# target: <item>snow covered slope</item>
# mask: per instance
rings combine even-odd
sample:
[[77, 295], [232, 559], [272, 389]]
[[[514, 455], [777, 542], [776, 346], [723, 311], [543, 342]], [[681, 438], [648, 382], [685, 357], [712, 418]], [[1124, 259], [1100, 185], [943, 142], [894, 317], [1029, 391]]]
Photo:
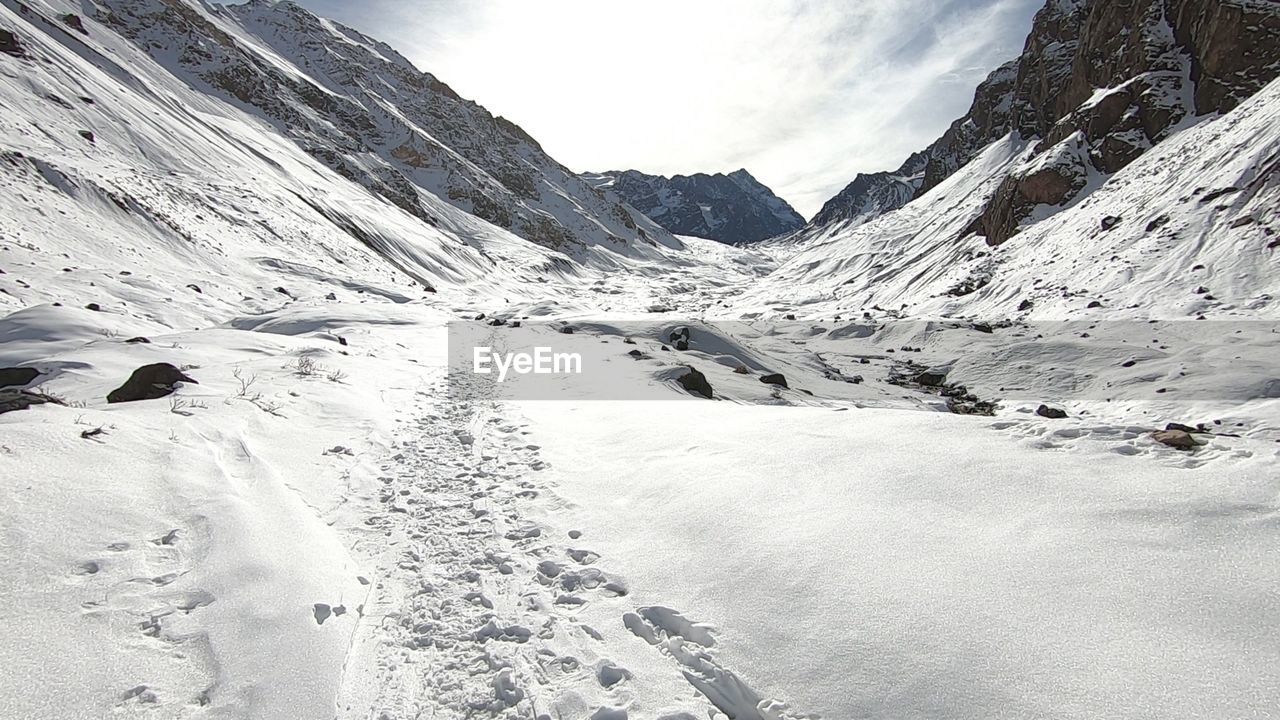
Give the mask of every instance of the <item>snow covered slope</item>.
[[731, 244], [756, 242], [788, 233], [804, 226], [804, 219], [785, 201], [743, 169], [729, 173], [681, 175], [669, 177], [649, 175], [633, 170], [583, 174], [583, 178], [595, 187], [614, 191], [630, 204], [673, 233], [707, 238]]
[[[1280, 575], [1280, 391], [1274, 297], [1280, 83], [1221, 115], [1184, 123], [1152, 150], [994, 248], [973, 227], [1011, 169], [1036, 162], [1036, 139], [1005, 133], [913, 203], [861, 226], [834, 224], [805, 245], [738, 246], [666, 234], [633, 213], [634, 235], [607, 195], [586, 194], [527, 138], [408, 67], [387, 47], [286, 5], [221, 8], [180, 0], [0, 3], [0, 184], [0, 379], [0, 410], [23, 388], [48, 402], [0, 416], [0, 717], [39, 720], [122, 718], [637, 720], [953, 717], [1082, 719], [1272, 717], [1280, 683], [1275, 578]], [[488, 375], [455, 372], [462, 323], [497, 349], [540, 345], [580, 354], [591, 372], [552, 376], [544, 402]], [[170, 363], [191, 379], [159, 399], [112, 403], [107, 395], [149, 363]], [[1177, 451], [1152, 435], [1172, 421], [1194, 426], [1196, 447]], [[684, 389], [693, 369], [707, 382], [712, 400]], [[563, 230], [525, 232], [539, 217]]]
[[1086, 179], [1092, 191], [1063, 209], [1045, 209], [1031, 224], [1005, 243], [993, 248], [978, 231], [981, 216], [1011, 168], [1035, 160], [1035, 143], [1012, 134], [991, 145], [966, 166], [906, 207], [861, 226], [853, 222], [831, 226], [800, 245], [780, 268], [738, 300], [736, 308], [750, 313], [794, 309], [813, 315], [859, 312], [874, 305], [912, 316], [953, 316], [1057, 318], [1196, 317], [1276, 317], [1279, 288], [1276, 270], [1280, 193], [1280, 82], [1275, 82], [1224, 116], [1208, 118], [1172, 136], [1109, 177], [1093, 174]]
[[1051, 0], [1037, 13], [1021, 56], [992, 72], [977, 88], [971, 109], [928, 148], [909, 157], [897, 171], [861, 175], [823, 208], [800, 238], [822, 234], [833, 224], [868, 220], [901, 206], [934, 187], [978, 155], [986, 145], [1012, 132], [1038, 140], [1035, 157], [1007, 170], [1007, 180], [988, 201], [978, 227], [993, 245], [1006, 241], [1025, 221], [1052, 211], [1039, 206], [1061, 207], [1097, 186], [1087, 181], [1091, 173], [1112, 174], [1175, 132], [1189, 118], [1230, 111], [1280, 73], [1280, 5], [1247, 1], [1154, 0], [1120, 3], [1089, 0]]
[[388, 46], [314, 15], [294, 4], [261, 1], [208, 9], [194, 3], [124, 0], [104, 3], [94, 18], [134, 42], [182, 79], [264, 118], [314, 157], [429, 224], [435, 224], [434, 211], [420, 200], [424, 191], [536, 243], [574, 253], [583, 246], [608, 245], [619, 253], [636, 244], [676, 244], [668, 234], [612, 199], [593, 190], [545, 154], [536, 142], [511, 121], [494, 117], [475, 103], [462, 99], [435, 77], [421, 72]]

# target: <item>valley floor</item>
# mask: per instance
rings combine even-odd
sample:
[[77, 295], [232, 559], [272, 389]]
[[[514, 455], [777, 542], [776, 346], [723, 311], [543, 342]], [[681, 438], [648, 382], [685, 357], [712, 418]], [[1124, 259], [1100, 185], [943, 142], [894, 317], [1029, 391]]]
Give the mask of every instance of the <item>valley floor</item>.
[[[40, 305], [0, 319], [1, 365], [34, 361], [55, 373], [43, 387], [68, 401], [0, 416], [1, 611], [10, 620], [1, 647], [0, 716], [30, 718], [594, 718], [1148, 718], [1274, 717], [1279, 680], [1280, 500], [1276, 399], [1242, 400], [1233, 391], [1267, 375], [1270, 328], [1239, 336], [1234, 378], [1197, 370], [1204, 341], [1170, 323], [1162, 352], [1138, 352], [1150, 377], [1127, 384], [1109, 376], [1122, 340], [1103, 329], [1084, 343], [1070, 324], [1053, 336], [1007, 327], [990, 334], [955, 324], [808, 321], [686, 322], [682, 313], [595, 312], [538, 305], [500, 308], [500, 316], [560, 318], [522, 329], [607, 370], [556, 400], [520, 399], [481, 375], [446, 374], [450, 321], [483, 310], [428, 302], [296, 302], [198, 331], [160, 333], [80, 309]], [[905, 367], [903, 345], [918, 365], [944, 365], [986, 397], [993, 383], [1053, 378], [1031, 401], [1007, 397], [994, 417], [949, 414], [937, 392], [887, 382]], [[195, 380], [167, 399], [106, 406], [101, 399], [136, 366], [161, 360], [184, 366]], [[1159, 445], [1148, 431], [1170, 421], [1225, 421], [1193, 454]], [[674, 381], [685, 364], [702, 370], [719, 400], [693, 399]], [[710, 294], [685, 293], [694, 308], [732, 300], [732, 281]], [[662, 350], [672, 326], [691, 327], [690, 351]], [[1034, 400], [1061, 401], [1070, 418], [1039, 418]], [[786, 373], [786, 391], [759, 382], [763, 369]], [[1065, 379], [1052, 371], [1070, 356], [1077, 374]], [[1182, 397], [1153, 393], [1167, 381]], [[150, 344], [122, 340], [149, 330]]]

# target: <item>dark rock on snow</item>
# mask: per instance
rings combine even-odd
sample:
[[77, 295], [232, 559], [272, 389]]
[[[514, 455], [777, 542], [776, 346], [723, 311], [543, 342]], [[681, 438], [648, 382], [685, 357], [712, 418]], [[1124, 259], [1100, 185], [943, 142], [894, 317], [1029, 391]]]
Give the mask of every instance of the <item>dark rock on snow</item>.
[[927, 370], [915, 376], [915, 382], [923, 386], [934, 387], [942, 386], [945, 382], [947, 373], [933, 370]]
[[1171, 430], [1155, 431], [1150, 434], [1155, 440], [1165, 445], [1181, 450], [1189, 451], [1193, 450], [1201, 444], [1189, 433], [1183, 430]]
[[790, 388], [783, 374], [777, 373], [773, 373], [761, 376], [760, 380], [762, 383], [779, 386], [786, 388]]
[[1068, 416], [1067, 412], [1061, 408], [1051, 407], [1045, 404], [1040, 404], [1035, 413], [1039, 416], [1051, 419], [1062, 419]]
[[0, 389], [0, 414], [25, 409], [33, 405], [50, 403], [59, 405], [64, 404], [54, 397], [28, 390]]
[[84, 26], [82, 20], [77, 14], [68, 13], [63, 15], [59, 18], [64, 24], [82, 34], [87, 36], [89, 34], [87, 30]]
[[709, 382], [703, 373], [689, 366], [687, 374], [678, 378], [678, 382], [685, 390], [691, 394], [700, 396], [709, 399], [713, 399], [713, 389]]
[[42, 373], [34, 368], [20, 367], [12, 367], [10, 368], [0, 368], [0, 388], [15, 386], [24, 386], [29, 384]]
[[107, 399], [108, 403], [117, 403], [162, 398], [174, 392], [176, 383], [182, 382], [199, 384], [195, 380], [187, 376], [176, 367], [168, 363], [156, 363], [140, 367], [133, 372], [128, 380], [120, 387], [108, 394]]
[[25, 50], [17, 36], [9, 30], [0, 28], [0, 52], [2, 52], [17, 57], [25, 57]]

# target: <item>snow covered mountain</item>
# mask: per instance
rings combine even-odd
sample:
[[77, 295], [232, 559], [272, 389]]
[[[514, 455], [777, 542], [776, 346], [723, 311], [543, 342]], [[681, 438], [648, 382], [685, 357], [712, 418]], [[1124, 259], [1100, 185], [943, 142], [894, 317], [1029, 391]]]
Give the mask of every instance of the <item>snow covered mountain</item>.
[[422, 72], [388, 46], [335, 23], [319, 18], [294, 3], [263, 0], [205, 10], [179, 2], [110, 1], [98, 4], [95, 19], [129, 39], [145, 51], [155, 51], [167, 68], [196, 87], [264, 118], [318, 160], [427, 223], [439, 222], [420, 199], [425, 191], [465, 211], [544, 246], [573, 253], [583, 245], [673, 244], [670, 236], [626, 209], [618, 200], [596, 192], [544, 153], [538, 143], [511, 121], [490, 115], [483, 107], [462, 98], [432, 75]]
[[[1272, 716], [1280, 683], [1276, 578], [1280, 576], [1280, 368], [1276, 367], [1280, 288], [1280, 80], [1272, 80], [1273, 2], [1167, 0], [1159, 23], [1149, 3], [1049, 1], [1025, 56], [988, 80], [968, 118], [899, 171], [867, 178], [844, 194], [850, 209], [790, 240], [741, 246], [670, 234], [613, 189], [571, 175], [514, 126], [454, 94], [381, 43], [286, 3], [222, 7], [195, 0], [0, 0], [0, 614], [0, 716], [25, 719], [342, 720], [455, 718], [591, 720], [989, 718], [1212, 720]], [[496, 351], [548, 347], [581, 355], [586, 372], [546, 376], [544, 398], [467, 367], [468, 332]], [[1060, 205], [1035, 205], [1006, 241], [991, 245], [1041, 174], [1085, 162], [1086, 184]], [[729, 175], [759, 225], [789, 221], [785, 206], [742, 172]], [[1084, 53], [1099, 91], [1071, 89], [1069, 59]]]
[[671, 177], [649, 175], [632, 170], [582, 174], [583, 178], [596, 188], [613, 190], [631, 205], [673, 233], [705, 238], [731, 244], [756, 242], [791, 232], [803, 226], [805, 221], [789, 204], [743, 168], [730, 173], [679, 175]]
[[1141, 0], [1125, 3], [1078, 0], [1053, 0], [1037, 13], [1021, 56], [994, 71], [976, 90], [972, 108], [932, 145], [907, 159], [897, 171], [858, 176], [846, 189], [827, 203], [806, 230], [817, 234], [835, 224], [859, 224], [903, 205], [937, 186], [993, 142], [1011, 133], [1037, 140], [1034, 154], [1008, 170], [1008, 177], [989, 200], [975, 227], [994, 245], [1004, 242], [1034, 213], [1044, 215], [1071, 202], [1169, 136], [1191, 118], [1229, 111], [1280, 73], [1280, 5], [1250, 0]]

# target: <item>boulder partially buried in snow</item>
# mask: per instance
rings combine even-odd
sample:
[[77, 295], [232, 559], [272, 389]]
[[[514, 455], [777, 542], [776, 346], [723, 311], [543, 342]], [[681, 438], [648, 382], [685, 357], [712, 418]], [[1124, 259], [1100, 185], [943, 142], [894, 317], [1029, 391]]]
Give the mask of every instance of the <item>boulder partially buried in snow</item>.
[[1182, 430], [1164, 430], [1151, 432], [1152, 438], [1161, 443], [1180, 450], [1190, 451], [1201, 445], [1190, 433]]
[[1053, 419], [1062, 419], [1068, 416], [1067, 412], [1063, 409], [1050, 406], [1046, 404], [1040, 404], [1036, 411], [1036, 414], [1042, 417]]
[[759, 379], [762, 383], [779, 386], [786, 388], [790, 388], [784, 375], [777, 373], [762, 375]]
[[9, 368], [0, 368], [0, 388], [18, 386], [24, 386], [30, 384], [34, 379], [40, 375], [39, 371], [33, 368], [21, 367], [11, 367]]
[[162, 398], [174, 392], [176, 383], [182, 382], [199, 384], [195, 380], [187, 376], [176, 367], [168, 363], [156, 363], [143, 366], [135, 370], [127, 381], [120, 387], [108, 394], [107, 399], [108, 403], [115, 403]]
[[674, 344], [677, 350], [683, 351], [688, 350], [691, 337], [691, 332], [687, 327], [681, 326], [672, 330], [668, 337], [668, 341]]
[[685, 375], [678, 378], [679, 384], [687, 391], [691, 394], [701, 396], [708, 399], [713, 398], [713, 390], [709, 382], [704, 374], [694, 368], [690, 367]]
[[25, 390], [4, 389], [0, 391], [0, 414], [26, 409], [30, 406], [49, 403], [62, 404], [58, 399], [41, 393]]
[[931, 368], [919, 374], [915, 377], [915, 381], [922, 386], [935, 387], [941, 386], [945, 383], [947, 374], [944, 370]]

